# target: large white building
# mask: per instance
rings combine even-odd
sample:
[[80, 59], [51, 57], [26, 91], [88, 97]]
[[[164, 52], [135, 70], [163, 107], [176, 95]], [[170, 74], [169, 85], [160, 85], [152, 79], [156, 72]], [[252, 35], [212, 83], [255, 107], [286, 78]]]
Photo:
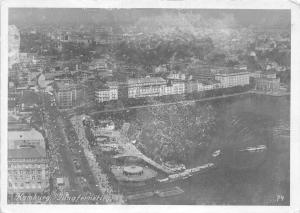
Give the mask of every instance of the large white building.
[[8, 32], [8, 67], [11, 68], [12, 68], [12, 65], [19, 62], [19, 58], [20, 42], [20, 33], [18, 29], [15, 25], [9, 25]]
[[70, 108], [77, 105], [78, 104], [80, 104], [83, 99], [84, 93], [84, 89], [80, 86], [71, 81], [67, 80], [59, 80], [54, 82], [54, 93], [57, 104], [59, 108]]
[[167, 85], [165, 85], [163, 86], [164, 90], [163, 95], [173, 95], [184, 94], [185, 92], [185, 83], [184, 81], [176, 80], [170, 80]]
[[249, 85], [250, 82], [249, 81], [250, 73], [248, 72], [230, 72], [228, 73], [219, 73], [215, 75], [215, 79], [219, 81], [220, 81], [220, 86], [224, 88], [231, 87], [240, 86]]
[[151, 97], [162, 96], [164, 93], [164, 88], [166, 85], [166, 80], [160, 77], [150, 77], [148, 76], [144, 78], [139, 78], [129, 79], [127, 83], [128, 87], [128, 98], [136, 98]]
[[116, 82], [109, 82], [103, 87], [101, 87], [95, 90], [95, 101], [99, 103], [100, 103], [113, 100], [117, 100], [118, 98], [118, 83]]

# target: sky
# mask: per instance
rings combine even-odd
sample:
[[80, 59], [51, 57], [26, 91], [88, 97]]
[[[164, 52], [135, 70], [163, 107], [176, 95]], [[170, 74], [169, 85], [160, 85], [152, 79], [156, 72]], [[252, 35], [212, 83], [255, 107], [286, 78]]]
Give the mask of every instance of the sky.
[[200, 15], [200, 17], [222, 19], [224, 16], [229, 15], [233, 16], [239, 26], [246, 27], [251, 25], [264, 28], [283, 28], [290, 27], [290, 10], [248, 10], [242, 9], [238, 10], [216, 9], [183, 9], [179, 10], [175, 9], [83, 9], [61, 8], [14, 8], [9, 10], [9, 24], [14, 24], [18, 26], [28, 24], [32, 25], [37, 24], [83, 24], [92, 23], [97, 24], [110, 25], [113, 23], [122, 25], [125, 24], [133, 24], [141, 19], [165, 16], [165, 15], [178, 16], [178, 14], [191, 14], [195, 16]]

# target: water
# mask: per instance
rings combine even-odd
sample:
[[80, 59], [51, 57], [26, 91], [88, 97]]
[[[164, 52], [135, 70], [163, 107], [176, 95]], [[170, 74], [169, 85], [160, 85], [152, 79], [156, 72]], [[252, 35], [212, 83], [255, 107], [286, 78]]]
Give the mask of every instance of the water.
[[[290, 154], [289, 137], [285, 136], [280, 136], [280, 129], [289, 129], [290, 113], [290, 102], [289, 97], [277, 97], [250, 95], [246, 95], [241, 97], [235, 97], [217, 100], [206, 103], [196, 103], [193, 107], [203, 107], [204, 104], [210, 104], [215, 112], [216, 118], [216, 123], [215, 130], [211, 138], [211, 142], [206, 151], [194, 157], [192, 161], [188, 163], [188, 167], [198, 166], [213, 160], [211, 154], [214, 150], [221, 149], [223, 153], [221, 160], [215, 162], [218, 164], [218, 168], [205, 174], [194, 176], [186, 180], [174, 183], [185, 191], [182, 195], [166, 198], [161, 198], [155, 197], [134, 201], [133, 204], [180, 204], [187, 205], [191, 204], [208, 205], [289, 205], [289, 158]], [[240, 149], [262, 144], [268, 147], [267, 152], [256, 153], [238, 152]], [[132, 111], [126, 115], [122, 118], [129, 121], [136, 115], [136, 111]]]

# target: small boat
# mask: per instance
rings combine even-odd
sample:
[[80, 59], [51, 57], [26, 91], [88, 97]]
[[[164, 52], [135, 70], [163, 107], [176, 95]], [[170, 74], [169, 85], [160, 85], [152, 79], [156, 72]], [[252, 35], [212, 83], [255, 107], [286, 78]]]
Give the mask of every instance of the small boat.
[[221, 150], [216, 150], [216, 151], [212, 153], [213, 158], [214, 157], [218, 157], [221, 153]]
[[255, 147], [247, 147], [246, 149], [242, 149], [238, 151], [244, 152], [246, 151], [249, 152], [260, 152], [266, 150], [267, 147], [264, 145], [259, 145]]
[[169, 180], [169, 178], [165, 178], [163, 179], [157, 179], [158, 182], [163, 183], [170, 181]]

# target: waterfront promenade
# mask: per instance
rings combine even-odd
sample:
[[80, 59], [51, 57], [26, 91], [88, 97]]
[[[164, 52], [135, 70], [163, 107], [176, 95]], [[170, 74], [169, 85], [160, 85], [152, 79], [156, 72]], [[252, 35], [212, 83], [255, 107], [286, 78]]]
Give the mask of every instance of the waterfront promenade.
[[247, 91], [236, 93], [217, 96], [198, 99], [188, 100], [176, 101], [174, 102], [160, 103], [143, 105], [127, 107], [120, 108], [108, 110], [98, 110], [92, 109], [88, 112], [85, 112], [85, 110], [79, 110], [77, 113], [76, 110], [78, 110], [78, 106], [70, 110], [64, 111], [69, 115], [67, 116], [71, 117], [77, 114], [78, 115], [86, 113], [91, 116], [106, 113], [111, 113], [125, 111], [133, 109], [140, 109], [150, 107], [155, 107], [172, 105], [177, 104], [189, 104], [199, 102], [203, 102], [216, 100], [221, 99], [249, 94], [260, 95], [264, 95], [277, 97], [290, 95], [290, 93], [285, 91], [273, 92], [269, 92], [254, 90], [249, 90]]
[[248, 94], [257, 94], [252, 91], [247, 91], [243, 92], [218, 96], [204, 98], [191, 100], [185, 100], [173, 102], [164, 103], [152, 104], [136, 106], [129, 107], [116, 109], [110, 110], [104, 110], [91, 112], [87, 113], [91, 116], [103, 113], [108, 113], [124, 111], [132, 109], [138, 109], [150, 107], [166, 106], [170, 105], [179, 104], [187, 104], [197, 102], [202, 102], [209, 101], [226, 98], [231, 97], [233, 97]]

